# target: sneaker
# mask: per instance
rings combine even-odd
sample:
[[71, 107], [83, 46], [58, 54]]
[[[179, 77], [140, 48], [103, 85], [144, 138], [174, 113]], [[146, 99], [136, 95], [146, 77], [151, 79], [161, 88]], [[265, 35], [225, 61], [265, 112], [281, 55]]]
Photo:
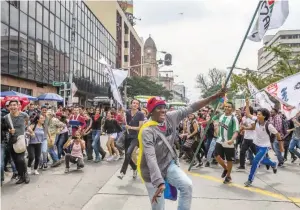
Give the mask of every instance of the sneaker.
[[203, 166], [203, 162], [198, 163], [195, 167], [198, 168], [202, 167]]
[[210, 162], [206, 162], [205, 167], [210, 167]]
[[295, 158], [292, 158], [291, 163], [294, 163], [297, 159], [297, 157], [293, 157]]
[[278, 167], [284, 167], [284, 163], [280, 163], [279, 162]]
[[55, 162], [50, 166], [52, 167], [56, 167], [60, 165], [61, 164], [61, 160], [60, 162], [59, 160]]
[[34, 174], [33, 172], [34, 175], [39, 175], [39, 174], [38, 170], [34, 170]]
[[247, 181], [244, 183], [245, 187], [250, 187], [252, 184], [252, 182], [248, 180], [249, 181]]
[[245, 171], [245, 166], [239, 166], [238, 168], [237, 166], [237, 171]]
[[137, 170], [133, 170], [133, 178], [136, 179], [137, 177]]
[[25, 173], [24, 177], [24, 181], [27, 185], [30, 181], [30, 179], [28, 173]]
[[225, 184], [227, 184], [231, 182], [232, 181], [231, 177], [228, 177], [226, 176], [224, 181], [222, 182]]
[[275, 174], [277, 173], [278, 164], [277, 162], [275, 167], [272, 167], [274, 175]]
[[227, 174], [228, 171], [227, 170], [223, 170], [223, 172], [221, 176], [221, 178], [225, 178]]
[[118, 178], [122, 180], [125, 175], [123, 175], [125, 174], [121, 172], [120, 175], [117, 176]]
[[118, 161], [120, 159], [120, 155], [116, 155], [113, 160]]
[[27, 167], [27, 173], [29, 174], [33, 173], [31, 171], [31, 167]]
[[95, 157], [97, 158], [93, 161], [96, 163], [97, 163], [101, 161], [100, 157]]
[[17, 182], [15, 183], [17, 184], [21, 184], [25, 182], [25, 180], [24, 176], [21, 176]]
[[109, 162], [113, 160], [114, 158], [114, 156], [109, 156], [111, 157], [107, 157], [106, 160], [107, 161]]
[[64, 174], [65, 173], [69, 173], [69, 168], [65, 168]]
[[18, 179], [18, 174], [17, 173], [13, 173], [13, 177], [12, 175], [11, 180], [16, 179]]

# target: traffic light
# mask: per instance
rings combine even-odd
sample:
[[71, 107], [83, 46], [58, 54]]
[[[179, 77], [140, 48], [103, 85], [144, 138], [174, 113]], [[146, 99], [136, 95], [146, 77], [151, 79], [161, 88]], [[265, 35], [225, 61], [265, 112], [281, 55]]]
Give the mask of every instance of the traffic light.
[[165, 55], [164, 62], [166, 66], [168, 66], [172, 65], [172, 55], [168, 53], [166, 54]]

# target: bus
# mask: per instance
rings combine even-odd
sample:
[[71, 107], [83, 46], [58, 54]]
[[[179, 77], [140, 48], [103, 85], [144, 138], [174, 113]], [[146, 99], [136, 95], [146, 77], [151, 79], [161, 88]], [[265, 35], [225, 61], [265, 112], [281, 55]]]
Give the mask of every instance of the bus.
[[179, 108], [187, 107], [187, 103], [183, 102], [170, 102], [168, 104], [167, 102], [167, 107], [169, 110], [172, 106], [175, 110], [181, 109]]

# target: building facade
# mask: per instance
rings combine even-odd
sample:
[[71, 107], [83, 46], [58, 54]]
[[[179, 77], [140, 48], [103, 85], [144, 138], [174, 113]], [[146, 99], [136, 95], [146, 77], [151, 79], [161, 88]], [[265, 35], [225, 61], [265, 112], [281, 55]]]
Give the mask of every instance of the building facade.
[[[274, 35], [265, 36], [263, 41], [264, 45], [264, 47], [259, 50], [258, 53], [258, 71], [262, 72], [263, 73], [270, 73], [274, 70], [272, 70], [277, 63], [278, 61], [275, 57], [274, 53], [266, 50], [266, 47], [273, 46], [282, 45], [290, 48], [291, 52], [294, 54], [300, 54], [300, 30], [281, 30], [283, 31], [279, 31]], [[289, 63], [291, 64], [294, 62], [292, 61]]]
[[[129, 17], [128, 12], [128, 8], [124, 7], [124, 2], [120, 2], [115, 0], [109, 1], [96, 1], [88, 0], [90, 1], [85, 1], [88, 6], [93, 9], [96, 16], [100, 19], [103, 24], [108, 30], [112, 36], [116, 41], [116, 68], [120, 68], [127, 69], [130, 67], [129, 76], [142, 76], [142, 68], [143, 44], [142, 40], [138, 35], [133, 26], [133, 21]], [[130, 6], [130, 11], [133, 12], [133, 4], [131, 1]]]
[[27, 94], [35, 96], [48, 92], [58, 92], [58, 88], [51, 85], [55, 81], [66, 82], [69, 80], [70, 68], [70, 53], [71, 37], [72, 15], [75, 12], [75, 38], [73, 80], [78, 88], [77, 95], [80, 104], [84, 104], [87, 99], [97, 96], [108, 96], [108, 81], [103, 71], [103, 66], [97, 61], [103, 56], [111, 66], [116, 67], [116, 40], [83, 1], [76, 1], [75, 11], [73, 10], [73, 1], [1, 1], [1, 87], [2, 91], [9, 90], [15, 90]]
[[172, 91], [173, 97], [172, 101], [187, 102], [186, 95], [186, 87], [182, 84], [174, 84], [173, 87]]
[[154, 41], [151, 36], [150, 34], [149, 36], [145, 42], [144, 47], [144, 59], [143, 72], [143, 76], [147, 76], [153, 78], [158, 78], [158, 73], [157, 54], [157, 50], [156, 45]]

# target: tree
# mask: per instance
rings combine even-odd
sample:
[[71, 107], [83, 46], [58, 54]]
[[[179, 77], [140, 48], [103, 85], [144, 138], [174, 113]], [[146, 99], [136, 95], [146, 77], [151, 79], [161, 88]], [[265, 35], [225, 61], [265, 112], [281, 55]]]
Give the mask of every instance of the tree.
[[237, 93], [237, 92], [244, 91], [248, 92], [247, 80], [251, 81], [258, 89], [262, 89], [269, 85], [282, 79], [283, 78], [294, 74], [300, 72], [300, 54], [295, 54], [285, 45], [280, 45], [276, 46], [270, 46], [264, 49], [275, 55], [273, 61], [277, 61], [272, 70], [274, 74], [266, 77], [259, 73], [250, 71], [239, 74], [232, 74], [231, 79], [231, 90]]
[[128, 78], [127, 79], [127, 93], [128, 97], [132, 97], [139, 95], [145, 95], [158, 96], [162, 96], [166, 98], [166, 100], [168, 100], [172, 99], [172, 95], [171, 91], [169, 91], [164, 87], [160, 84], [158, 84], [153, 81], [148, 77], [130, 77]]

